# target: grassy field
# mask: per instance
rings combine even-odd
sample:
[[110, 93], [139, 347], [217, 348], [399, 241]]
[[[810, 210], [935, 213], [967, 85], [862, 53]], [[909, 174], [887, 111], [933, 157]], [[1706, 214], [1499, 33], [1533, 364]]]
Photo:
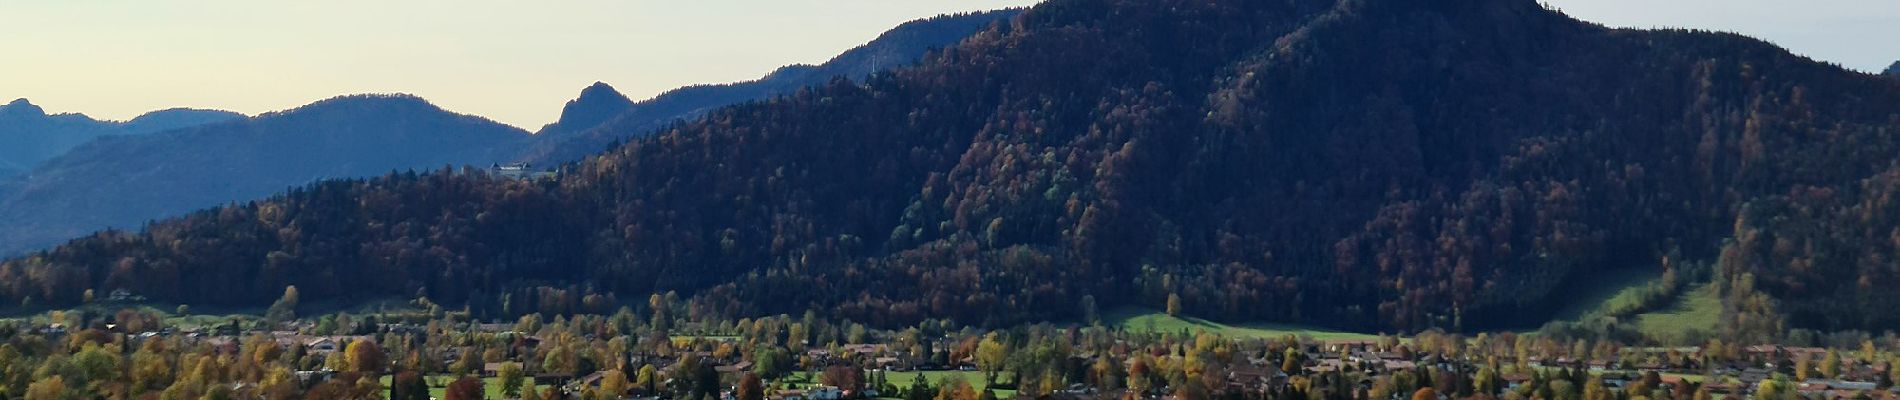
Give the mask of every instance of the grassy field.
[[[978, 391], [984, 390], [987, 386], [982, 371], [965, 371], [951, 370], [949, 371], [922, 371], [888, 372], [886, 378], [889, 383], [897, 388], [902, 389], [910, 387], [920, 376], [928, 380], [933, 387], [939, 387], [945, 382], [951, 379], [959, 378], [967, 382]], [[817, 385], [818, 379], [810, 372], [795, 372], [777, 381], [779, 385], [789, 389], [796, 389], [809, 388]], [[1017, 390], [1003, 388], [993, 389], [998, 398], [1014, 398]], [[887, 394], [882, 398], [896, 398]]]
[[1126, 308], [1113, 311], [1104, 316], [1104, 324], [1135, 332], [1155, 331], [1160, 332], [1211, 332], [1222, 336], [1250, 338], [1280, 338], [1288, 335], [1309, 336], [1318, 340], [1373, 340], [1379, 337], [1375, 334], [1348, 332], [1303, 325], [1266, 323], [1252, 323], [1233, 325], [1228, 325], [1191, 317], [1176, 317], [1152, 310], [1136, 308]]
[[1662, 274], [1652, 271], [1633, 268], [1594, 274], [1589, 274], [1574, 285], [1567, 286], [1573, 290], [1567, 296], [1576, 299], [1554, 314], [1556, 320], [1578, 321], [1602, 315], [1607, 310], [1634, 302], [1648, 284], [1660, 280]]
[[1637, 324], [1642, 332], [1653, 337], [1680, 337], [1692, 331], [1712, 332], [1717, 329], [1722, 305], [1713, 285], [1703, 284], [1688, 291], [1668, 307], [1657, 311], [1641, 314], [1637, 318]]
[[[424, 379], [429, 385], [429, 395], [436, 400], [445, 398], [446, 385], [456, 379], [453, 375], [443, 374], [439, 375], [430, 375]], [[497, 400], [504, 398], [501, 393], [501, 383], [499, 378], [482, 378], [483, 383], [484, 399]], [[380, 378], [381, 386], [388, 388], [393, 383], [393, 376], [386, 375]], [[532, 384], [531, 379], [524, 379], [524, 384]], [[538, 387], [534, 389], [538, 393], [542, 388]], [[526, 393], [527, 388], [523, 387]]]
[[[947, 379], [960, 378], [971, 384], [978, 391], [984, 390], [986, 385], [983, 373], [978, 371], [912, 371], [910, 372], [889, 372], [886, 377], [887, 381], [899, 388], [908, 388], [920, 375], [928, 379], [933, 386], [941, 386]], [[999, 388], [994, 391], [997, 397], [1002, 399], [1015, 398], [1016, 390]]]
[[[1628, 320], [1634, 322], [1638, 330], [1647, 336], [1659, 339], [1682, 338], [1693, 332], [1711, 332], [1717, 329], [1721, 303], [1712, 285], [1702, 284], [1688, 289], [1664, 308], [1632, 316]], [[1647, 285], [1660, 279], [1658, 275], [1643, 270], [1625, 270], [1620, 272], [1597, 275], [1575, 285], [1578, 300], [1569, 304], [1556, 314], [1556, 320], [1577, 321], [1587, 320], [1606, 315], [1607, 310], [1621, 307], [1635, 302]]]

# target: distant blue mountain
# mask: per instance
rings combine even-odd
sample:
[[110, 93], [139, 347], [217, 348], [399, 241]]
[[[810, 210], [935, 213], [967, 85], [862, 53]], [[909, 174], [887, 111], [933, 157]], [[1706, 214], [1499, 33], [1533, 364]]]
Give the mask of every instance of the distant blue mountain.
[[1900, 61], [1897, 61], [1889, 67], [1883, 74], [1889, 75], [1900, 76]]
[[[602, 152], [608, 145], [720, 107], [782, 95], [838, 77], [859, 78], [877, 71], [911, 65], [932, 49], [947, 47], [992, 24], [1018, 14], [1018, 9], [938, 17], [903, 24], [865, 45], [846, 52], [819, 66], [787, 66], [757, 81], [681, 88], [637, 104], [605, 83], [592, 84], [566, 105], [559, 120], [534, 134], [476, 117], [453, 114], [412, 96], [346, 96], [249, 119], [133, 137], [113, 137], [81, 145], [94, 138], [122, 133], [159, 131], [204, 119], [234, 120], [242, 115], [192, 110], [167, 110], [122, 123], [101, 122], [74, 115], [48, 116], [21, 100], [0, 110], [0, 141], [18, 125], [5, 114], [28, 114], [57, 122], [38, 122], [33, 126], [116, 126], [55, 147], [72, 150], [42, 154], [9, 165], [6, 150], [28, 148], [0, 142], [0, 256], [40, 249], [99, 230], [136, 228], [145, 222], [228, 203], [257, 200], [290, 187], [325, 179], [369, 177], [399, 170], [529, 161], [548, 164], [571, 161]], [[24, 173], [8, 180], [6, 170]]]
[[824, 83], [835, 78], [859, 79], [876, 72], [914, 64], [930, 51], [950, 46], [991, 25], [1019, 14], [1021, 10], [1010, 9], [984, 12], [946, 15], [904, 23], [866, 44], [849, 50], [820, 65], [795, 65], [783, 67], [758, 80], [727, 84], [691, 86], [673, 90], [651, 99], [626, 105], [610, 116], [602, 112], [625, 97], [616, 92], [611, 95], [602, 92], [613, 90], [603, 84], [597, 84], [583, 91], [582, 98], [568, 104], [560, 122], [537, 132], [535, 143], [518, 158], [538, 164], [555, 164], [573, 161], [602, 152], [612, 145], [652, 131], [667, 124], [695, 117], [713, 109], [743, 102], [768, 99], [775, 96], [790, 94], [801, 88]]
[[242, 114], [223, 111], [184, 109], [174, 109], [151, 112], [129, 121], [99, 121], [82, 114], [46, 114], [44, 110], [25, 99], [18, 99], [0, 106], [0, 178], [31, 170], [42, 163], [86, 142], [105, 136], [118, 135], [138, 135], [243, 118]]
[[227, 203], [253, 200], [322, 179], [365, 177], [412, 169], [439, 169], [447, 166], [486, 165], [505, 160], [509, 150], [527, 138], [528, 132], [482, 118], [450, 113], [416, 97], [404, 95], [359, 95], [329, 99], [291, 110], [266, 114], [253, 118], [144, 135], [106, 137], [80, 146], [0, 186], [0, 255], [47, 247], [81, 235], [108, 228], [136, 228], [148, 221]]

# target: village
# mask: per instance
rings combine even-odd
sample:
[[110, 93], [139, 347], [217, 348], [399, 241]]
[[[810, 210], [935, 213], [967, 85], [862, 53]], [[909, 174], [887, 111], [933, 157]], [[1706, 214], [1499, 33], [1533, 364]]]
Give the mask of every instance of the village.
[[111, 315], [62, 315], [66, 322], [0, 324], [0, 360], [17, 364], [0, 368], [0, 398], [28, 398], [50, 378], [87, 379], [58, 369], [88, 353], [104, 353], [105, 376], [130, 377], [129, 384], [89, 383], [68, 390], [85, 390], [88, 398], [135, 398], [156, 393], [221, 393], [240, 398], [308, 398], [372, 396], [387, 399], [613, 399], [832, 400], [883, 398], [913, 400], [992, 399], [1210, 399], [1321, 398], [1332, 399], [1445, 398], [1791, 398], [1843, 399], [1895, 397], [1889, 348], [1868, 340], [1858, 349], [1712, 343], [1706, 346], [1653, 347], [1627, 346], [1612, 341], [1562, 340], [1532, 334], [1462, 335], [1428, 331], [1406, 338], [1383, 336], [1376, 340], [1223, 337], [1203, 332], [1141, 332], [1093, 326], [1043, 324], [993, 331], [938, 322], [897, 330], [876, 330], [854, 323], [779, 316], [733, 321], [685, 321], [664, 311], [637, 313], [624, 309], [614, 315], [524, 316], [514, 322], [477, 322], [450, 312], [431, 318], [338, 315], [186, 328], [164, 326], [129, 310]]

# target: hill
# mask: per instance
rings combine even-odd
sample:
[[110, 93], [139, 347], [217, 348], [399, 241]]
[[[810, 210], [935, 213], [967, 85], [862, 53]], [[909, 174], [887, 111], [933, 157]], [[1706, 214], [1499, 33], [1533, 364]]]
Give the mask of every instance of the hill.
[[25, 99], [17, 99], [0, 107], [0, 179], [30, 170], [78, 145], [104, 136], [145, 134], [242, 118], [243, 115], [229, 112], [187, 109], [173, 109], [150, 112], [129, 121], [99, 121], [81, 114], [46, 114], [44, 110]]
[[10, 223], [0, 226], [0, 253], [40, 248], [103, 229], [130, 229], [160, 216], [175, 215], [210, 206], [262, 198], [289, 188], [327, 178], [371, 176], [412, 169], [436, 169], [451, 165], [485, 165], [505, 159], [498, 149], [526, 139], [526, 132], [482, 119], [452, 114], [411, 96], [351, 96], [322, 101], [293, 110], [262, 115], [251, 119], [140, 136], [107, 137], [78, 147], [24, 176], [0, 185], [0, 219]]
[[1883, 74], [1892, 76], [1896, 75], [1900, 75], [1900, 61], [1896, 61], [1896, 62], [1885, 70]]
[[153, 225], [145, 233], [104, 233], [0, 266], [0, 298], [75, 303], [84, 288], [126, 288], [161, 299], [199, 304], [264, 304], [292, 284], [308, 299], [422, 294], [485, 316], [591, 310], [675, 291], [698, 312], [724, 315], [799, 314], [811, 309], [870, 324], [897, 326], [935, 317], [988, 326], [1072, 319], [1088, 307], [1159, 306], [1175, 296], [1186, 313], [1216, 320], [1264, 320], [1362, 330], [1477, 329], [1543, 320], [1568, 300], [1570, 281], [1672, 258], [1710, 264], [1730, 328], [1747, 336], [1785, 327], [1900, 329], [1899, 299], [1882, 289], [1900, 283], [1890, 260], [1900, 226], [1900, 164], [1900, 83], [1802, 58], [1764, 42], [1732, 34], [1611, 29], [1569, 18], [1529, 0], [1439, 1], [1368, 0], [1256, 2], [1053, 0], [986, 30], [909, 68], [720, 110], [586, 161], [555, 179], [527, 181], [445, 173], [321, 183], [254, 204], [231, 206]]
[[[647, 100], [622, 106], [617, 92], [598, 84], [582, 92], [581, 98], [564, 110], [562, 121], [537, 132], [537, 141], [521, 155], [519, 161], [550, 165], [571, 162], [602, 152], [614, 144], [647, 134], [666, 125], [688, 120], [720, 107], [790, 94], [802, 88], [824, 84], [836, 78], [855, 80], [875, 72], [913, 64], [931, 50], [951, 46], [987, 26], [1016, 15], [1021, 10], [998, 10], [983, 12], [947, 15], [907, 22], [896, 27], [864, 45], [849, 50], [820, 65], [789, 65], [757, 80], [737, 83], [693, 86], [676, 89]], [[575, 104], [599, 104], [576, 109]]]

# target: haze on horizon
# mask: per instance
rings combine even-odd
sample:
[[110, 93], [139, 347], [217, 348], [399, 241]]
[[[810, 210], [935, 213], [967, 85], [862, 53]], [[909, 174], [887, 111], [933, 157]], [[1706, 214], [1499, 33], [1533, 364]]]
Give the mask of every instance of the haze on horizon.
[[[25, 97], [53, 112], [77, 112], [103, 119], [128, 119], [147, 111], [176, 107], [223, 109], [251, 114], [287, 109], [337, 95], [360, 93], [412, 93], [452, 111], [483, 116], [531, 130], [555, 120], [562, 105], [592, 81], [605, 81], [637, 101], [680, 86], [755, 79], [785, 64], [822, 62], [905, 21], [941, 14], [1032, 5], [1036, 0], [818, 0], [664, 2], [652, 0], [582, 0], [551, 2], [480, 0], [261, 2], [236, 0], [191, 0], [140, 2], [13, 2], [0, 7], [0, 49], [8, 60], [0, 65], [0, 102]], [[1736, 32], [1765, 39], [1804, 55], [1863, 71], [1878, 71], [1900, 57], [1900, 2], [1885, 0], [1835, 0], [1801, 3], [1766, 0], [1545, 0], [1574, 17], [1620, 27], [1682, 27]]]

